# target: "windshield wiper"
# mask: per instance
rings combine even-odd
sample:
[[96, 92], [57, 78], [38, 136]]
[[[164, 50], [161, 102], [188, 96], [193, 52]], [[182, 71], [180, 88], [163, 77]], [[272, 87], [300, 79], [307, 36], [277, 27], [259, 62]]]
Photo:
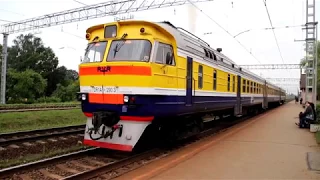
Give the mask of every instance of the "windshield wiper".
[[[97, 43], [99, 42], [91, 42], [87, 47], [85, 50], [87, 54], [88, 50], [89, 50]], [[97, 36], [91, 41], [95, 41], [97, 38], [98, 40], [98, 36]]]
[[116, 44], [115, 48], [113, 49], [114, 51], [114, 57], [112, 58], [115, 58], [116, 54], [121, 48], [125, 43], [127, 41], [124, 39], [127, 35], [127, 33], [124, 33], [121, 38], [122, 41]]

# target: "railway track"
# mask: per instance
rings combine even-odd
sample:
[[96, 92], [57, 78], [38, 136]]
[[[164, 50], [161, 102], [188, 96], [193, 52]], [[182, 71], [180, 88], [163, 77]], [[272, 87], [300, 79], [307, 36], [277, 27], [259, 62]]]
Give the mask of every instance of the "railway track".
[[118, 152], [96, 148], [92, 148], [87, 150], [63, 155], [52, 158], [18, 166], [0, 170], [0, 178], [13, 179], [63, 179], [67, 180], [74, 179], [90, 179], [94, 178], [101, 179], [111, 179], [119, 176], [132, 170], [140, 167], [146, 164], [168, 155], [195, 142], [205, 138], [222, 132], [235, 125], [252, 117], [241, 117], [231, 121], [230, 116], [229, 118], [213, 121], [209, 126], [215, 125], [213, 128], [209, 128], [196, 136], [186, 139], [178, 141], [175, 145], [167, 147], [160, 147], [144, 152], [138, 154]]
[[6, 133], [0, 134], [0, 147], [4, 147], [12, 144], [23, 143], [30, 141], [52, 138], [60, 136], [64, 136], [76, 134], [83, 134], [85, 127], [85, 125], [77, 125], [73, 126], [61, 127], [56, 128], [44, 129], [35, 130], [27, 131], [23, 131], [11, 133]]

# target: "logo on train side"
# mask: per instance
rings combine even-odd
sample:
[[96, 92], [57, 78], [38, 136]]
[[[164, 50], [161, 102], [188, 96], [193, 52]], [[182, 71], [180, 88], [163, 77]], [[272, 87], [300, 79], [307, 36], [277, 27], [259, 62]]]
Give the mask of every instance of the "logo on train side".
[[111, 70], [111, 66], [99, 66], [98, 68], [97, 66], [97, 71], [100, 72], [107, 73], [105, 72], [110, 72]]

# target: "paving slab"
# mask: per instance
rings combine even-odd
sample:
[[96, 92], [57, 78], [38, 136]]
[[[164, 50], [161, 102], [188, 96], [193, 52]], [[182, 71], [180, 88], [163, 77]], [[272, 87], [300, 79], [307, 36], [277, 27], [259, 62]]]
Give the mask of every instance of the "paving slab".
[[308, 152], [307, 154], [307, 158], [308, 168], [311, 170], [315, 171], [319, 171], [320, 174], [320, 152]]
[[319, 167], [320, 149], [315, 140], [314, 134], [307, 129], [299, 129], [294, 123], [299, 120], [297, 118], [299, 112], [305, 110], [299, 105], [291, 102], [267, 113], [242, 124], [219, 135], [208, 139], [186, 148], [166, 158], [162, 159], [138, 169], [118, 178], [119, 179], [133, 179], [137, 180], [148, 179], [156, 180], [165, 179], [191, 179], [195, 180], [202, 179], [320, 179]]

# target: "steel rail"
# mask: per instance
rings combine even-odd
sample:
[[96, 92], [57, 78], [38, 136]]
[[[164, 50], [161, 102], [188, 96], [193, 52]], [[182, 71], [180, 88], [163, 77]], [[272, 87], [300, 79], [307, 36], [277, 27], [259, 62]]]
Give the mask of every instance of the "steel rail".
[[3, 169], [0, 170], [0, 178], [5, 178], [10, 176], [16, 173], [20, 173], [26, 171], [34, 169], [38, 169], [55, 163], [64, 162], [67, 160], [75, 159], [80, 158], [88, 154], [94, 154], [95, 151], [99, 149], [97, 148], [90, 148], [88, 149], [82, 150], [70, 153], [57, 156], [28, 163], [20, 165], [7, 168]]
[[6, 133], [0, 134], [0, 146], [5, 146], [10, 144], [23, 142], [48, 138], [66, 135], [69, 135], [79, 133], [83, 133], [85, 128], [85, 125], [74, 125], [76, 126], [56, 127], [58, 128], [43, 129], [27, 131], [22, 131], [10, 133]]

